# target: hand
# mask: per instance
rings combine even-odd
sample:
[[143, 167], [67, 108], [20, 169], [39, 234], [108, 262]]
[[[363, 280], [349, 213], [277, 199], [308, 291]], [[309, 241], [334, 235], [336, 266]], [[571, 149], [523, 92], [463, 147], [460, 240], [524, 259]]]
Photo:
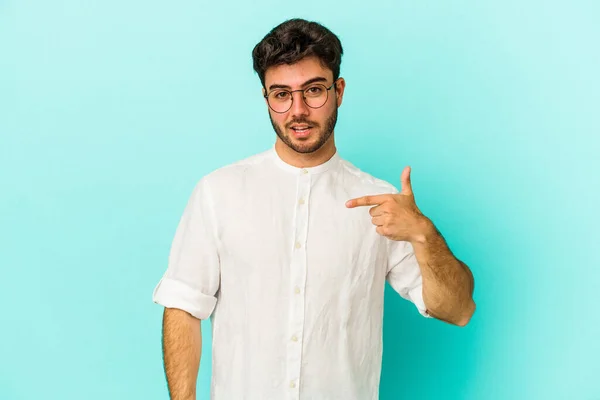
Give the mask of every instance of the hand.
[[377, 227], [375, 232], [392, 240], [401, 241], [415, 241], [422, 240], [425, 232], [427, 219], [421, 212], [416, 205], [410, 179], [411, 168], [406, 166], [401, 175], [401, 192], [396, 194], [386, 194], [365, 196], [349, 200], [346, 204], [347, 208], [352, 208], [362, 206], [377, 206], [372, 208], [368, 211], [372, 217], [372, 223]]

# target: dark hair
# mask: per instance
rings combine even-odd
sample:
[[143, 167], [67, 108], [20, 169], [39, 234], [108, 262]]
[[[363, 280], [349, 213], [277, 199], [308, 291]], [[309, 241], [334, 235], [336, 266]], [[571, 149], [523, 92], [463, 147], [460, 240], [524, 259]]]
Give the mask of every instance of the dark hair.
[[328, 29], [319, 23], [297, 18], [285, 21], [271, 30], [254, 48], [252, 52], [254, 70], [258, 73], [261, 82], [264, 88], [266, 70], [270, 67], [283, 64], [292, 64], [310, 56], [315, 56], [319, 58], [322, 64], [332, 71], [334, 80], [339, 79], [341, 59], [343, 51], [339, 38]]

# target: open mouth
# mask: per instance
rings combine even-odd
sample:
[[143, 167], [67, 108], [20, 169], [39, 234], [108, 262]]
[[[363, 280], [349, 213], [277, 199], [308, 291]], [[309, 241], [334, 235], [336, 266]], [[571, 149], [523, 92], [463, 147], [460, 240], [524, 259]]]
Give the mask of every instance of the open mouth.
[[293, 132], [295, 137], [305, 137], [309, 135], [312, 130], [312, 126], [304, 125], [300, 125], [298, 126], [294, 126], [290, 128]]

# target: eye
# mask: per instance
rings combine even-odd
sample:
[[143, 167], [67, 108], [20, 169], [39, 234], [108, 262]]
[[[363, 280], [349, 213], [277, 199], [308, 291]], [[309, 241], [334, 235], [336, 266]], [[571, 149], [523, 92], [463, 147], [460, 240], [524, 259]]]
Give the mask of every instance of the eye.
[[275, 92], [273, 95], [274, 98], [278, 100], [284, 100], [288, 98], [289, 96], [289, 92], [285, 91], [281, 91], [279, 92]]
[[323, 90], [322, 87], [318, 86], [311, 86], [305, 90], [306, 94], [313, 96], [321, 94]]

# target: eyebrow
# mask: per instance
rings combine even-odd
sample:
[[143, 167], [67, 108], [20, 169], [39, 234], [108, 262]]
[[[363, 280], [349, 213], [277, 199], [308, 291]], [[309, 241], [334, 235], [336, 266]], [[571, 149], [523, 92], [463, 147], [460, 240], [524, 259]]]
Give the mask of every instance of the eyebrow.
[[[308, 80], [301, 85], [301, 87], [303, 87], [312, 83], [319, 82], [327, 82], [327, 80], [325, 77], [321, 77], [319, 76]], [[269, 86], [269, 91], [273, 90], [274, 89], [291, 89], [291, 87], [287, 85], [278, 84], [274, 84]]]

